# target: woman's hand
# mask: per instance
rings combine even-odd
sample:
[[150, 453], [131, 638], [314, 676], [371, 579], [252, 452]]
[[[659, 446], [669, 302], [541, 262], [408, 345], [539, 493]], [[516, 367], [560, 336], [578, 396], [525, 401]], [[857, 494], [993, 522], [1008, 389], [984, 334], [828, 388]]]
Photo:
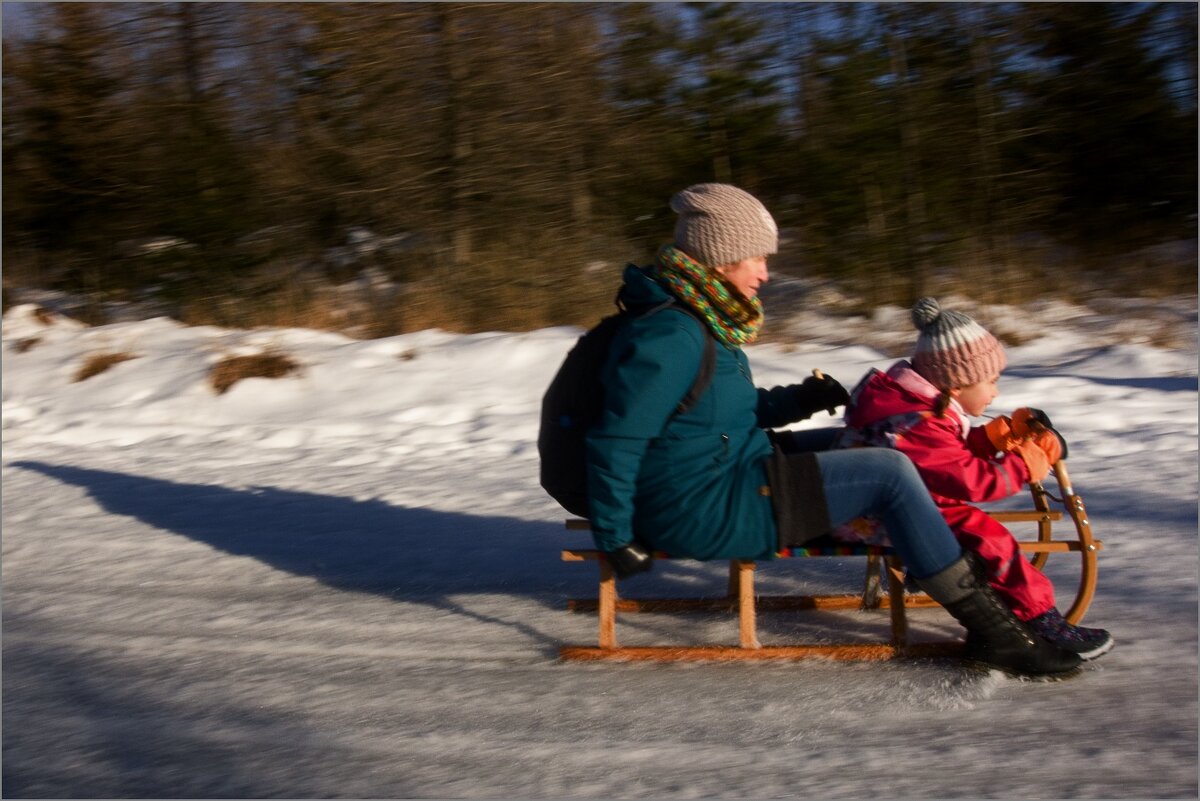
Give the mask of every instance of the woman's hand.
[[653, 558], [638, 542], [633, 542], [605, 554], [618, 579], [624, 579], [636, 574], [649, 571], [653, 565]]
[[814, 375], [807, 378], [799, 385], [794, 385], [794, 392], [796, 403], [803, 413], [803, 419], [810, 417], [818, 411], [826, 410], [833, 416], [836, 407], [845, 405], [849, 400], [849, 393], [841, 384], [830, 376], [815, 369]]

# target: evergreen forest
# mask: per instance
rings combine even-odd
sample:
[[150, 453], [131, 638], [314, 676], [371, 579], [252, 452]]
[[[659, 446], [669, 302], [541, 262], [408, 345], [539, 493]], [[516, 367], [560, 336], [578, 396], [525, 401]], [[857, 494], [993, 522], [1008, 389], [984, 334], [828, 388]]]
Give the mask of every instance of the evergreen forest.
[[[771, 270], [839, 282], [868, 304], [906, 304], [923, 294], [955, 290], [987, 301], [1083, 292], [1196, 293], [1197, 3], [88, 3], [3, 4], [3, 247], [5, 304], [18, 287], [71, 292], [96, 302], [147, 299], [187, 322], [233, 326], [300, 325], [380, 336], [434, 326], [462, 332], [591, 323], [608, 309], [624, 263], [645, 263], [671, 236], [670, 194], [702, 180], [735, 183], [760, 197], [779, 221], [784, 242]], [[372, 299], [348, 323], [332, 289], [356, 281]]]

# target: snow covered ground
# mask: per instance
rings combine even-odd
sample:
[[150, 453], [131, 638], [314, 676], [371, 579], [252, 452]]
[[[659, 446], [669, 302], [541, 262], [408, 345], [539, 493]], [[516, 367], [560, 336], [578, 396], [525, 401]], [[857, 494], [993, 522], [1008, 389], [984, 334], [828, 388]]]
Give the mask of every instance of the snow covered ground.
[[[540, 394], [576, 335], [575, 328], [462, 336], [433, 330], [367, 342], [304, 330], [237, 331], [186, 327], [162, 318], [88, 328], [27, 305], [9, 309], [3, 320], [3, 786], [4, 797], [715, 798], [1195, 798], [1197, 794], [1197, 363], [1195, 297], [1161, 305], [1154, 319], [1182, 319], [1182, 345], [1166, 348], [1119, 305], [1103, 319], [1055, 304], [998, 315], [1043, 335], [1013, 349], [996, 412], [1031, 404], [1047, 410], [1071, 443], [1071, 475], [1103, 542], [1098, 594], [1085, 621], [1113, 630], [1116, 649], [1071, 681], [1038, 685], [943, 664], [822, 662], [665, 665], [559, 663], [557, 647], [594, 639], [595, 618], [565, 612], [564, 599], [594, 592], [594, 566], [559, 562], [559, 548], [588, 540], [561, 530], [562, 513], [537, 485], [536, 424]], [[852, 321], [809, 315], [795, 324], [815, 340], [775, 339], [748, 349], [759, 385], [796, 382], [816, 366], [849, 385], [911, 335], [900, 309]], [[885, 613], [772, 613], [760, 616], [764, 642], [885, 631]], [[644, 615], [621, 619], [622, 642], [737, 641], [729, 618]], [[856, 587], [861, 563], [775, 563], [761, 569], [763, 592]], [[268, 350], [286, 353], [303, 367], [293, 377], [244, 380], [218, 396], [206, 380], [219, 358]], [[646, 594], [720, 586], [724, 567], [668, 564], [627, 585]], [[106, 351], [136, 356], [84, 381], [72, 381], [86, 357]], [[919, 632], [957, 631], [944, 611], [913, 611]], [[1075, 589], [1072, 557], [1055, 555], [1047, 567], [1065, 594]]]

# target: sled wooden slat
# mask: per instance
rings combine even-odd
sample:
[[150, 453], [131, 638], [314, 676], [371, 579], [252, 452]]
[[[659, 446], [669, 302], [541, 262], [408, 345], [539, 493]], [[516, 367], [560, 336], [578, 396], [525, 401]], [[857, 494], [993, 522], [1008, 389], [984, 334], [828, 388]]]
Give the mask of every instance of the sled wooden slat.
[[[938, 606], [924, 593], [905, 593], [903, 567], [898, 557], [889, 548], [819, 542], [780, 554], [779, 558], [867, 557], [867, 572], [862, 593], [815, 595], [755, 595], [754, 588], [755, 561], [730, 559], [727, 592], [721, 597], [660, 598], [620, 598], [615, 576], [602, 551], [573, 547], [560, 551], [563, 562], [597, 561], [599, 569], [598, 597], [567, 600], [570, 612], [598, 612], [597, 646], [568, 645], [560, 648], [560, 659], [573, 660], [723, 661], [822, 658], [844, 660], [874, 660], [955, 655], [961, 648], [961, 642], [910, 642], [905, 609]], [[1064, 461], [1053, 466], [1063, 506], [1075, 529], [1076, 539], [1052, 539], [1052, 524], [1063, 520], [1064, 512], [1049, 508], [1052, 497], [1040, 484], [1030, 485], [1035, 509], [995, 511], [990, 515], [1000, 522], [1037, 523], [1037, 540], [1017, 540], [1022, 551], [1033, 555], [1030, 561], [1041, 570], [1050, 553], [1078, 553], [1081, 561], [1080, 583], [1073, 603], [1064, 615], [1069, 622], [1079, 623], [1091, 602], [1097, 581], [1097, 554], [1104, 544], [1093, 537], [1082, 499], [1073, 492]], [[888, 610], [890, 618], [889, 642], [867, 642], [761, 645], [757, 635], [757, 612], [779, 610]], [[620, 647], [616, 634], [616, 613], [703, 612], [735, 612], [738, 616], [738, 645], [642, 646]], [[564, 521], [567, 530], [591, 531], [588, 520], [575, 518]], [[885, 574], [888, 591], [885, 596], [879, 589]], [[668, 554], [654, 553], [655, 559], [673, 559]]]
[[1016, 522], [1058, 521], [1062, 519], [1062, 513], [1057, 511], [1044, 512], [1035, 510], [1031, 511], [1020, 511], [999, 510], [988, 513], [991, 517], [1001, 523]]
[[1101, 541], [1093, 541], [1086, 545], [1078, 541], [1026, 541], [1017, 543], [1021, 550], [1030, 553], [1058, 553], [1088, 550], [1097, 551], [1102, 549], [1103, 545]]
[[[604, 659], [670, 661], [686, 660], [797, 659], [816, 657], [851, 660], [876, 660], [906, 657], [954, 647], [953, 643], [927, 643], [910, 647], [904, 607], [936, 605], [927, 597], [904, 594], [902, 565], [891, 550], [874, 546], [813, 547], [796, 549], [781, 558], [813, 558], [823, 556], [866, 556], [876, 571], [888, 571], [888, 597], [876, 597], [878, 582], [872, 590], [870, 570], [863, 594], [796, 596], [757, 596], [754, 591], [754, 560], [730, 560], [728, 589], [725, 597], [622, 599], [617, 593], [615, 576], [602, 552], [594, 549], [562, 549], [561, 558], [565, 561], [596, 561], [600, 568], [600, 587], [597, 599], [569, 599], [568, 608], [577, 612], [598, 611], [598, 646], [565, 646], [559, 650], [563, 660], [591, 660]], [[890, 616], [890, 641], [886, 643], [826, 643], [791, 646], [763, 646], [757, 637], [757, 611], [785, 609], [856, 609], [888, 609]], [[687, 611], [730, 611], [738, 614], [738, 645], [663, 646], [621, 647], [616, 640], [615, 623], [617, 612], [683, 612]], [[574, 530], [589, 530], [587, 520], [567, 520], [567, 526]], [[655, 553], [655, 559], [671, 559], [667, 554]]]
[[[674, 613], [701, 612], [737, 612], [737, 602], [727, 597], [662, 598], [628, 598], [618, 597], [615, 601], [616, 612]], [[861, 594], [813, 596], [797, 595], [786, 596], [760, 595], [755, 596], [755, 605], [758, 611], [849, 610], [864, 608]], [[595, 612], [600, 604], [596, 598], [568, 599], [567, 608], [573, 612]], [[908, 594], [905, 598], [905, 608], [925, 608], [937, 606], [936, 602], [922, 594]], [[873, 608], [890, 609], [890, 599], [884, 595]]]
[[754, 648], [713, 645], [689, 646], [641, 646], [606, 648], [591, 646], [565, 646], [560, 649], [560, 658], [567, 660], [589, 661], [602, 660], [629, 661], [734, 661], [757, 660], [790, 660], [817, 658], [852, 661], [879, 661], [903, 658], [953, 658], [961, 654], [962, 644], [957, 642], [916, 643], [899, 649], [884, 643], [788, 645], [771, 645]]

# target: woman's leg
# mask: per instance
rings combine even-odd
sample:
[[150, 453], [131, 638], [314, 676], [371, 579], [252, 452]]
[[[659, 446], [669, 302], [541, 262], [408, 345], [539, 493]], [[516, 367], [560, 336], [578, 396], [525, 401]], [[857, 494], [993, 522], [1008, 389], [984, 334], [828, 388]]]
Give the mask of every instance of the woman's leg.
[[[909, 458], [898, 451], [882, 448], [858, 448], [786, 456], [783, 462], [796, 461], [795, 468], [809, 475], [813, 472], [804, 462], [815, 458], [825, 498], [820, 516], [835, 526], [866, 514], [877, 518], [887, 527], [894, 548], [918, 584], [968, 630], [965, 658], [1021, 674], [1032, 675], [1064, 674], [1077, 668], [1081, 657], [1045, 642], [1020, 621], [987, 583], [982, 562], [974, 552], [964, 554]], [[771, 489], [793, 490], [788, 482], [779, 480], [779, 466]]]
[[919, 579], [934, 575], [961, 557], [962, 551], [909, 458], [894, 450], [879, 448], [861, 448], [820, 452], [816, 453], [831, 524], [837, 526], [864, 515], [874, 516], [881, 520], [889, 533], [894, 547], [914, 578]]

